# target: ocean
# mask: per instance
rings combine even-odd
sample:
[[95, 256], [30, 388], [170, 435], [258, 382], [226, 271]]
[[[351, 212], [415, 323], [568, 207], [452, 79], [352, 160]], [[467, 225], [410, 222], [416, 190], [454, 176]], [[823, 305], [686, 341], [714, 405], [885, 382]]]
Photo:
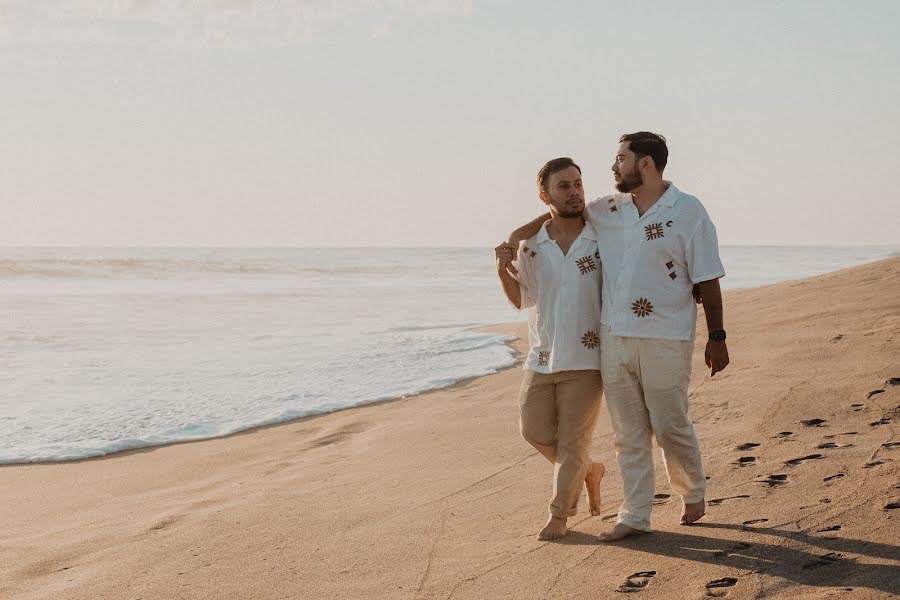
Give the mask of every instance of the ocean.
[[[445, 387], [463, 379], [492, 373], [515, 364], [505, 336], [472, 331], [479, 326], [525, 319], [526, 314], [512, 309], [502, 296], [494, 269], [493, 250], [476, 248], [418, 249], [67, 249], [0, 248], [0, 464], [82, 459], [134, 448], [216, 437], [258, 426]], [[722, 281], [724, 290], [742, 288], [809, 276], [900, 254], [898, 247], [723, 247], [721, 253], [728, 275]]]

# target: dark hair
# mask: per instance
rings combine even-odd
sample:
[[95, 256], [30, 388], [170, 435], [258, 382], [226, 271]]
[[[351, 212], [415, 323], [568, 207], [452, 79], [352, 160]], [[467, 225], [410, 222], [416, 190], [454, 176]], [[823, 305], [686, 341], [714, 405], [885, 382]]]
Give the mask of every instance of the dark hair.
[[548, 192], [545, 186], [547, 181], [552, 174], [574, 166], [581, 174], [581, 168], [569, 157], [559, 157], [551, 160], [544, 164], [539, 171], [537, 177], [537, 182], [539, 191]]
[[653, 160], [658, 172], [662, 173], [667, 163], [668, 151], [665, 138], [661, 135], [650, 132], [643, 131], [622, 135], [619, 140], [620, 143], [629, 142], [629, 148], [639, 159], [645, 156], [650, 156]]

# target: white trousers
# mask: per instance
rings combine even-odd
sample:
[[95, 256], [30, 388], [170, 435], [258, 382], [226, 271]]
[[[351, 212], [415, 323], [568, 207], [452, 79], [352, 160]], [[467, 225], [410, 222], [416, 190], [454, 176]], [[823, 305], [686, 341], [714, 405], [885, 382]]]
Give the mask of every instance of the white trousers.
[[601, 334], [601, 372], [615, 439], [616, 454], [623, 480], [624, 499], [617, 521], [636, 530], [651, 531], [651, 509], [655, 488], [652, 439], [654, 435], [662, 451], [663, 459], [670, 485], [685, 503], [699, 502], [705, 497], [706, 483], [698, 443], [688, 413], [688, 385], [690, 377], [693, 341], [674, 341], [614, 336], [605, 325]]

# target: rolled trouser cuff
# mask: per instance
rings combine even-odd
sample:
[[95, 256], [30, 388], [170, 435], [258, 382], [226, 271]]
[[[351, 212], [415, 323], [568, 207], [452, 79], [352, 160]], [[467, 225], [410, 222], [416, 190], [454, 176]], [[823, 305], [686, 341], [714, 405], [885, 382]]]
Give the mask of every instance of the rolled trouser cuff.
[[639, 521], [635, 519], [629, 518], [628, 516], [622, 517], [621, 516], [617, 519], [617, 523], [625, 525], [633, 529], [644, 532], [651, 532], [652, 530], [649, 522], [645, 521]]
[[577, 507], [572, 509], [560, 509], [551, 505], [549, 508], [549, 511], [552, 516], [559, 518], [568, 518], [577, 515]]
[[705, 491], [698, 492], [693, 492], [689, 494], [681, 497], [684, 504], [691, 504], [699, 502], [705, 500]]

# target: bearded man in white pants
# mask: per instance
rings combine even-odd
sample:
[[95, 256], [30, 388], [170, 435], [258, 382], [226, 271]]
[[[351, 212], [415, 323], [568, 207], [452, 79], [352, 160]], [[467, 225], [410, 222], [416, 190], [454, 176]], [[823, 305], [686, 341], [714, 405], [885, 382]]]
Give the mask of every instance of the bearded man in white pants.
[[[584, 217], [597, 231], [603, 278], [601, 325], [601, 372], [614, 433], [617, 458], [622, 473], [624, 500], [614, 529], [598, 536], [605, 543], [652, 530], [650, 516], [655, 487], [652, 447], [653, 436], [661, 447], [669, 483], [683, 501], [682, 525], [693, 523], [705, 514], [705, 479], [698, 442], [688, 415], [688, 386], [697, 312], [694, 297], [703, 304], [710, 336], [704, 356], [713, 376], [728, 365], [719, 278], [726, 274], [719, 258], [716, 230], [701, 202], [661, 178], [669, 155], [664, 137], [647, 131], [622, 135], [612, 168], [618, 192], [587, 204]], [[531, 235], [546, 215], [515, 231], [510, 237], [511, 244]]]

